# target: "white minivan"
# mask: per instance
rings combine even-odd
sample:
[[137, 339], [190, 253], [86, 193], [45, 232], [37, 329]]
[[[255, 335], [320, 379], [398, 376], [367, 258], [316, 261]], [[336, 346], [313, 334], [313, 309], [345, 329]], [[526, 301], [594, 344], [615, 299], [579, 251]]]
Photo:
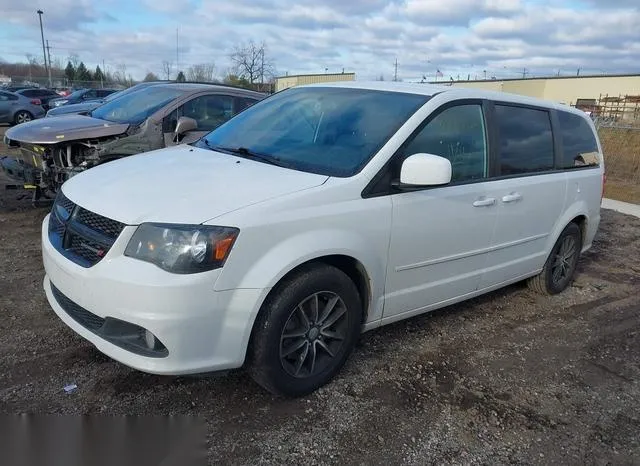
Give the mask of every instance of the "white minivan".
[[252, 106], [195, 143], [142, 154], [98, 166], [66, 181], [42, 227], [44, 286], [50, 306], [65, 323], [111, 358], [142, 371], [158, 374], [192, 374], [246, 367], [259, 384], [275, 393], [297, 397], [326, 384], [344, 364], [361, 332], [461, 301], [527, 278], [535, 291], [553, 294], [564, 290], [572, 280], [580, 253], [590, 248], [598, 227], [604, 176], [602, 152], [593, 123], [583, 112], [563, 105], [507, 94], [418, 84], [353, 82], [296, 87], [276, 94]]

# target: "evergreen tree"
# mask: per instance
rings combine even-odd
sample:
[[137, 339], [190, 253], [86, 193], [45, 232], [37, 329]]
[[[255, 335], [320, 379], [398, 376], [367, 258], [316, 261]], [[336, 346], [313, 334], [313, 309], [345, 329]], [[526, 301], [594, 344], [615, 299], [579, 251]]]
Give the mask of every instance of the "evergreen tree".
[[64, 73], [67, 80], [71, 82], [74, 81], [76, 72], [74, 65], [69, 60], [68, 63], [65, 69]]
[[91, 81], [92, 79], [91, 72], [88, 70], [83, 62], [80, 62], [77, 69], [75, 74], [76, 80], [81, 81]]
[[176, 81], [179, 82], [186, 82], [186, 78], [183, 72], [181, 71], [180, 71], [177, 76]]
[[101, 81], [105, 80], [105, 77], [100, 67], [98, 66], [97, 66], [93, 77], [95, 81]]

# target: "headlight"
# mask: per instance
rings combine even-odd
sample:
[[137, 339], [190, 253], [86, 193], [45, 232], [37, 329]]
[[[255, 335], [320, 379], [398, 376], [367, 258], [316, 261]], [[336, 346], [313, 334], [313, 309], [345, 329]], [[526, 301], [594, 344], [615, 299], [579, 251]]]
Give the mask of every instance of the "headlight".
[[206, 271], [222, 267], [239, 233], [239, 229], [227, 227], [195, 225], [179, 225], [146, 223], [140, 225], [130, 240], [125, 250], [125, 256], [134, 258], [152, 263], [169, 272], [180, 274], [186, 274]]
[[61, 106], [67, 103], [69, 101], [67, 100], [58, 100], [53, 102], [53, 106], [56, 107]]

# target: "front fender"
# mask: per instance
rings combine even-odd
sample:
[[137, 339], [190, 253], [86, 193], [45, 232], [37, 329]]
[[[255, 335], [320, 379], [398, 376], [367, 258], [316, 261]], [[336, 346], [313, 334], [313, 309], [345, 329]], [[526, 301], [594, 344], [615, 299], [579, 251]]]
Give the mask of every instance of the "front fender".
[[246, 246], [252, 242], [250, 239], [234, 246], [229, 259], [215, 285], [217, 291], [238, 288], [272, 288], [288, 273], [302, 264], [325, 256], [342, 255], [353, 258], [362, 265], [368, 277], [371, 299], [368, 322], [381, 318], [382, 311], [386, 257], [387, 252], [388, 238], [375, 243], [365, 236], [355, 231], [335, 229], [322, 229], [302, 233], [289, 237], [267, 249], [257, 257], [251, 257], [251, 248], [255, 254], [258, 249]]

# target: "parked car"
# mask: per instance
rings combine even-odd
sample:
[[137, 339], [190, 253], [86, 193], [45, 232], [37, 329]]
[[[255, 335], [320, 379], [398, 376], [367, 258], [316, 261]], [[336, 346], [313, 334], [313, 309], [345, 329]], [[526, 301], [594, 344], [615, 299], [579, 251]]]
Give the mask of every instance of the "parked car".
[[112, 93], [117, 92], [117, 89], [80, 89], [66, 96], [50, 100], [50, 106], [53, 108], [69, 104], [73, 104], [102, 99]]
[[563, 291], [573, 278], [580, 253], [590, 248], [598, 227], [605, 165], [594, 124], [577, 109], [522, 96], [469, 89], [414, 84], [353, 82], [304, 86], [285, 90], [261, 101], [191, 145], [181, 145], [116, 161], [80, 174], [65, 183], [42, 227], [46, 295], [53, 310], [66, 324], [108, 356], [134, 368], [154, 374], [186, 374], [246, 367], [259, 384], [275, 393], [296, 396], [306, 394], [328, 382], [341, 369], [361, 332], [450, 305], [527, 278], [534, 291], [551, 294]]
[[16, 125], [30, 121], [44, 116], [45, 112], [39, 99], [35, 98], [29, 98], [19, 94], [4, 91], [0, 91], [0, 123], [8, 123]]
[[38, 191], [46, 194], [55, 192], [66, 179], [91, 167], [126, 156], [182, 143], [193, 142], [251, 104], [262, 99], [266, 95], [247, 90], [218, 85], [170, 83], [149, 86], [106, 103], [94, 109], [87, 115], [65, 115], [9, 129], [5, 134], [5, 140], [8, 146], [21, 149], [22, 159], [39, 169], [37, 173], [36, 179], [26, 179], [25, 184], [38, 187]]
[[169, 81], [153, 81], [151, 82], [145, 82], [137, 84], [127, 89], [114, 92], [103, 98], [95, 100], [74, 104], [68, 104], [51, 109], [46, 113], [46, 117], [58, 116], [66, 114], [87, 114], [92, 110], [105, 103], [119, 97], [156, 84], [165, 83]]
[[54, 91], [49, 89], [43, 88], [28, 88], [15, 91], [16, 94], [22, 95], [31, 99], [38, 99], [40, 100], [45, 111], [46, 111], [50, 108], [49, 103], [52, 99], [58, 99], [60, 96]]

